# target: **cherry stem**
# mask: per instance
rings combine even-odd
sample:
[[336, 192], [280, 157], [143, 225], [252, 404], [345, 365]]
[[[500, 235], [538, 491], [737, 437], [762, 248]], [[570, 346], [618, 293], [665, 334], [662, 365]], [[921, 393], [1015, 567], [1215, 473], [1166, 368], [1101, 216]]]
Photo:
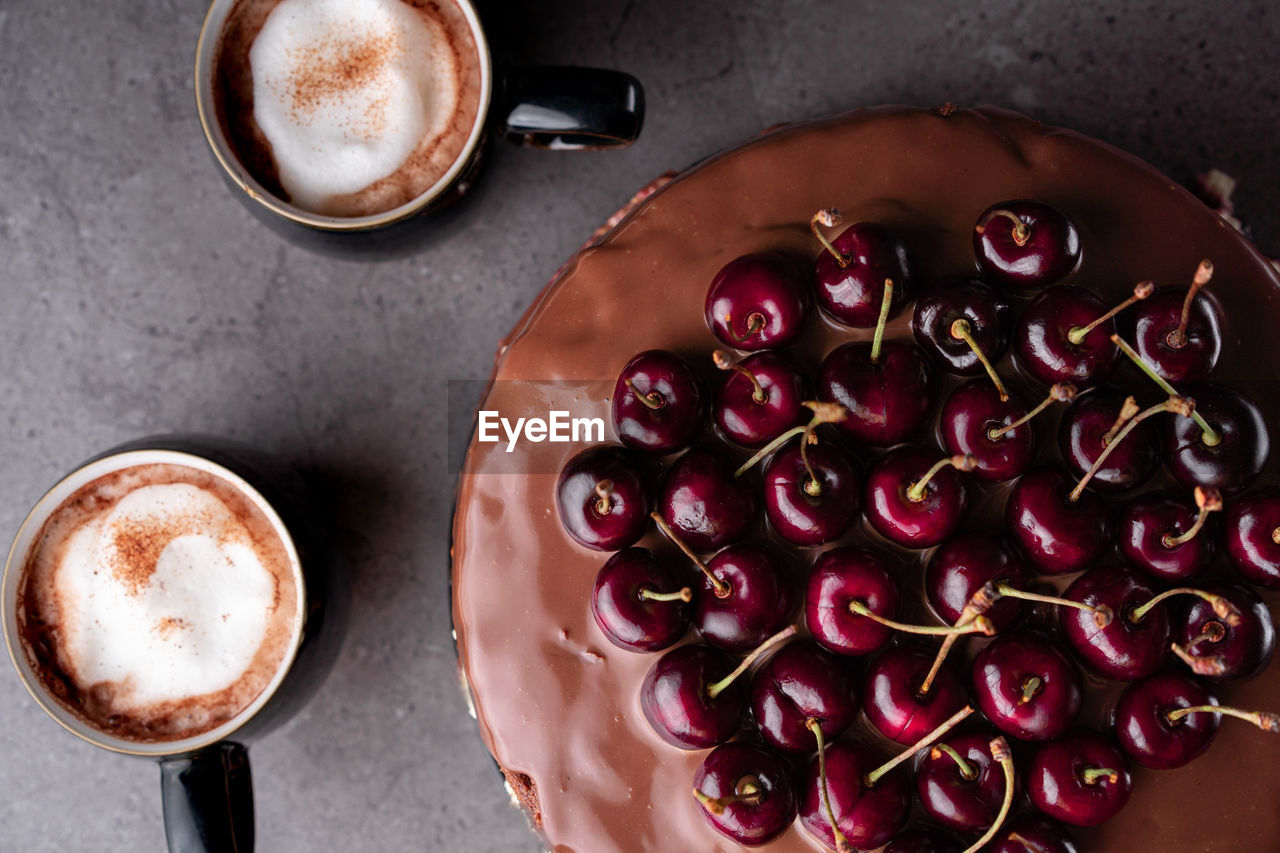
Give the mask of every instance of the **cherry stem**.
[[892, 305], [894, 286], [892, 279], [886, 279], [884, 283], [884, 291], [879, 315], [873, 336], [870, 355], [870, 359], [873, 364], [879, 363], [883, 337]]
[[1000, 764], [1004, 774], [1005, 788], [1001, 807], [995, 819], [982, 837], [975, 841], [964, 853], [977, 853], [994, 838], [1010, 813], [1013, 805], [1015, 786], [1015, 769], [1011, 750], [1005, 737], [998, 737], [989, 742], [989, 749], [994, 760]]
[[1025, 704], [1029, 702], [1039, 694], [1043, 688], [1043, 680], [1037, 676], [1032, 676], [1023, 681], [1021, 688], [1019, 704]]
[[1022, 247], [1029, 241], [1031, 234], [1031, 228], [1025, 221], [1010, 211], [1003, 209], [997, 209], [992, 211], [977, 224], [975, 229], [978, 234], [983, 234], [990, 220], [998, 216], [1006, 218], [1014, 223], [1010, 234], [1016, 246]]
[[984, 368], [991, 379], [998, 392], [1002, 402], [1008, 401], [1009, 397], [1007, 390], [992, 364], [972, 335], [972, 326], [967, 318], [958, 318], [951, 324], [949, 332], [952, 337], [958, 340], [962, 340], [969, 346]]
[[1103, 605], [1092, 605], [1064, 598], [1034, 593], [1016, 589], [1003, 582], [998, 582], [995, 586], [997, 593], [1002, 597], [1006, 597], [1073, 608], [1093, 614], [1095, 623], [1100, 629], [1108, 626], [1114, 618], [1114, 614], [1110, 607]]
[[1055, 402], [1069, 402], [1074, 399], [1077, 394], [1077, 388], [1072, 383], [1055, 383], [1050, 389], [1048, 396], [1024, 416], [1009, 424], [998, 428], [992, 428], [987, 431], [988, 440], [997, 441], [1006, 434], [1022, 426], [1041, 413]]
[[709, 568], [675, 532], [656, 510], [649, 514], [661, 532], [681, 550], [704, 574], [713, 586], [717, 598], [728, 598], [732, 593], [732, 587], [725, 581], [715, 576]]
[[[801, 404], [814, 412], [814, 416], [807, 425], [797, 426], [783, 433], [759, 450], [734, 472], [734, 478], [740, 477], [753, 467], [795, 436], [803, 434], [805, 444], [818, 443], [814, 432], [819, 425], [826, 423], [836, 423], [845, 419], [848, 413], [846, 409], [838, 404], [827, 402], [805, 401]], [[802, 445], [801, 456], [812, 482], [818, 480], [809, 465]]]
[[1169, 412], [1185, 416], [1194, 416], [1194, 402], [1189, 398], [1172, 396], [1163, 402], [1140, 412], [1128, 420], [1111, 442], [1105, 446], [1092, 465], [1075, 486], [1069, 496], [1069, 500], [1074, 503], [1078, 500], [1089, 482], [1102, 467], [1109, 456], [1142, 421], [1157, 414]]
[[899, 622], [882, 616], [869, 609], [862, 601], [852, 600], [849, 604], [850, 611], [896, 631], [921, 635], [938, 636], [960, 635], [980, 633], [986, 636], [994, 636], [996, 632], [995, 626], [987, 617], [979, 615], [965, 623], [952, 626], [923, 626]]
[[652, 410], [658, 410], [665, 406], [666, 402], [662, 394], [656, 391], [645, 393], [640, 392], [636, 387], [631, 378], [624, 379], [624, 383], [627, 387], [643, 405]]
[[944, 754], [948, 756], [956, 763], [962, 778], [968, 781], [976, 780], [979, 774], [978, 769], [964, 758], [951, 746], [944, 742], [936, 744], [932, 749], [930, 756], [935, 760]]
[[1280, 545], [1280, 526], [1273, 529], [1271, 537], [1274, 544]]
[[1189, 649], [1192, 644], [1185, 647], [1173, 641], [1170, 646], [1172, 652], [1191, 669], [1194, 673], [1203, 677], [1213, 678], [1220, 677], [1226, 673], [1227, 667], [1225, 658], [1219, 655], [1193, 655]]
[[1200, 532], [1207, 520], [1210, 513], [1221, 510], [1223, 506], [1221, 493], [1217, 489], [1197, 486], [1194, 491], [1195, 501], [1199, 510], [1195, 522], [1187, 531], [1178, 535], [1164, 534], [1161, 540], [1163, 547], [1170, 549], [1175, 548], [1193, 539]]
[[[956, 621], [957, 626], [965, 625], [983, 615], [1001, 597], [992, 582], [987, 582], [972, 594]], [[945, 636], [929, 671], [918, 692], [919, 696], [923, 697], [927, 695], [942, 666], [960, 635], [953, 633]]]
[[594, 508], [597, 514], [601, 516], [606, 516], [612, 513], [612, 499], [614, 492], [614, 484], [610, 479], [605, 479], [597, 482], [594, 490], [597, 496]]
[[830, 799], [825, 761], [825, 742], [820, 723], [816, 718], [811, 717], [806, 720], [805, 725], [813, 734], [816, 740], [820, 783], [823, 806], [836, 844], [837, 853], [852, 853], [853, 849], [850, 843], [839, 828]]
[[1167, 345], [1174, 349], [1182, 349], [1188, 342], [1186, 331], [1189, 323], [1191, 306], [1194, 299], [1200, 289], [1207, 285], [1213, 276], [1214, 266], [1211, 260], [1205, 259], [1200, 262], [1195, 273], [1182, 307], [1179, 326], [1165, 337]]
[[724, 320], [728, 333], [736, 342], [741, 343], [746, 341], [763, 329], [767, 322], [765, 316], [761, 313], [757, 311], [747, 315], [748, 327], [744, 335], [739, 336], [733, 328], [731, 315], [726, 313]]
[[713, 362], [718, 369], [726, 371], [732, 371], [745, 377], [751, 384], [753, 388], [752, 401], [758, 405], [764, 405], [768, 400], [768, 396], [753, 373], [739, 364], [733, 362], [729, 354], [723, 350], [716, 349], [712, 354]]
[[798, 630], [792, 625], [768, 638], [744, 658], [737, 668], [724, 678], [707, 686], [707, 696], [713, 700], [741, 675], [772, 649], [794, 636]]
[[945, 468], [952, 467], [959, 471], [972, 471], [976, 464], [976, 458], [970, 454], [961, 455], [957, 454], [938, 461], [926, 472], [924, 476], [912, 484], [906, 491], [906, 496], [910, 501], [918, 503], [924, 500], [927, 486], [930, 480]]
[[1130, 611], [1128, 615], [1130, 622], [1136, 624], [1142, 621], [1151, 609], [1169, 598], [1180, 595], [1193, 595], [1199, 597], [1210, 604], [1216, 615], [1232, 627], [1237, 627], [1242, 624], [1242, 618], [1239, 610], [1230, 601], [1223, 597], [1203, 590], [1186, 587], [1179, 587], [1162, 592], [1143, 605]]
[[1165, 717], [1171, 724], [1193, 713], [1213, 713], [1225, 715], [1249, 722], [1266, 732], [1275, 733], [1280, 733], [1280, 714], [1264, 711], [1246, 711], [1234, 708], [1215, 705], [1203, 705], [1180, 708], [1166, 712]]
[[696, 799], [711, 813], [717, 815], [723, 814], [726, 807], [732, 804], [741, 802], [754, 805], [759, 803], [764, 793], [757, 778], [749, 776], [739, 780], [737, 787], [738, 792], [728, 796], [713, 798], [696, 788], [693, 792]]
[[867, 788], [873, 787], [882, 778], [899, 765], [908, 760], [922, 750], [932, 746], [949, 731], [975, 712], [971, 706], [965, 706], [933, 730], [899, 754], [869, 773], [864, 778], [864, 782]]
[[641, 588], [638, 594], [641, 599], [658, 602], [682, 601], [687, 603], [692, 601], [692, 591], [690, 587], [685, 587], [676, 592], [666, 593], [655, 592], [646, 588]]
[[1184, 645], [1188, 650], [1204, 642], [1217, 643], [1222, 641], [1225, 637], [1226, 633], [1225, 627], [1218, 621], [1210, 621], [1204, 625], [1201, 633]]
[[1119, 781], [1119, 774], [1116, 770], [1108, 768], [1098, 768], [1090, 767], [1083, 770], [1081, 776], [1085, 784], [1090, 785], [1096, 785], [1100, 780], [1105, 780], [1114, 784]]
[[849, 259], [844, 254], [837, 250], [820, 229], [819, 226], [828, 227], [838, 226], [843, 221], [839, 210], [835, 208], [821, 209], [810, 218], [810, 226], [813, 233], [828, 252], [834, 257], [842, 269], [848, 267]]
[[1139, 413], [1140, 409], [1135, 397], [1131, 395], [1126, 397], [1119, 413], [1114, 423], [1101, 439], [1104, 447], [1109, 445], [1129, 420]]
[[1074, 327], [1068, 333], [1067, 338], [1070, 343], [1077, 346], [1081, 344], [1090, 332], [1100, 325], [1110, 320], [1119, 313], [1137, 302], [1148, 298], [1154, 290], [1154, 283], [1150, 281], [1144, 281], [1135, 286], [1132, 296], [1083, 327]]
[[[1177, 390], [1154, 370], [1132, 347], [1118, 335], [1112, 335], [1111, 339], [1136, 366], [1172, 397], [1178, 396]], [[1216, 446], [1221, 442], [1222, 438], [1194, 408], [1190, 416], [1194, 418], [1202, 431], [1202, 440], [1205, 445], [1211, 447]]]

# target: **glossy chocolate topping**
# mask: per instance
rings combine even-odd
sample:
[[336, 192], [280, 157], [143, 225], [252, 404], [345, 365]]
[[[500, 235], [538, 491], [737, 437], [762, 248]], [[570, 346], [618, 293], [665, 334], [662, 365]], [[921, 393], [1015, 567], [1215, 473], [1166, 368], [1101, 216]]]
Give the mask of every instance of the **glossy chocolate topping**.
[[[1272, 424], [1280, 413], [1275, 383], [1280, 361], [1268, 355], [1280, 322], [1280, 282], [1274, 269], [1240, 235], [1184, 190], [1145, 164], [1107, 145], [1003, 111], [882, 108], [780, 129], [705, 162], [666, 185], [605, 236], [576, 255], [500, 347], [493, 382], [482, 406], [514, 419], [560, 409], [609, 420], [609, 395], [620, 367], [638, 351], [669, 348], [708, 368], [714, 341], [701, 309], [709, 281], [728, 260], [749, 252], [782, 249], [817, 255], [806, 221], [818, 208], [839, 207], [847, 223], [873, 219], [900, 231], [920, 261], [924, 280], [975, 273], [970, 234], [979, 213], [998, 200], [1027, 197], [1058, 206], [1079, 225], [1084, 255], [1081, 267], [1067, 279], [1118, 301], [1140, 280], [1184, 285], [1202, 257], [1215, 261], [1214, 294], [1225, 311], [1223, 355], [1214, 377], [1252, 396]], [[654, 658], [613, 647], [593, 622], [589, 602], [594, 576], [607, 556], [576, 545], [562, 529], [554, 508], [555, 475], [580, 444], [523, 443], [510, 455], [503, 445], [473, 443], [460, 478], [453, 546], [454, 617], [461, 663], [485, 741], [510, 778], [528, 779], [536, 791], [543, 835], [557, 853], [659, 850], [739, 850], [710, 827], [689, 792], [694, 772], [705, 753], [674, 750], [650, 730], [638, 705], [639, 684]], [[1085, 849], [1101, 853], [1159, 850], [1165, 853], [1274, 849], [1280, 832], [1280, 740], [1228, 721], [1205, 756], [1178, 771], [1137, 771], [1131, 804], [1106, 826], [1077, 834]], [[1280, 709], [1280, 665], [1259, 678], [1218, 691], [1225, 704]], [[870, 337], [814, 321], [794, 355], [811, 374], [821, 356], [843, 341]], [[976, 492], [974, 524], [994, 528], [1006, 489]], [[821, 849], [797, 824], [761, 850], [777, 853]], [[1085, 723], [1101, 727], [1116, 690], [1093, 683]], [[907, 597], [919, 599], [924, 554], [900, 557]], [[892, 551], [863, 524], [844, 540]], [[909, 309], [890, 328], [896, 337], [908, 337]], [[1030, 401], [1044, 389], [1014, 380], [1012, 384]], [[1040, 424], [1042, 448], [1052, 445], [1054, 422]], [[1277, 482], [1274, 461], [1263, 474], [1264, 485]]]

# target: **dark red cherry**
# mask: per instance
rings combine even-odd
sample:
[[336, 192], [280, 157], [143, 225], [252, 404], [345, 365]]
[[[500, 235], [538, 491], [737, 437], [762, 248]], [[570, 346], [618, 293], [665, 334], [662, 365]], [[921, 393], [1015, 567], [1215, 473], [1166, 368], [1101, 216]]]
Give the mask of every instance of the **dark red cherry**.
[[697, 595], [694, 621], [705, 641], [730, 651], [747, 651], [787, 624], [794, 611], [796, 603], [795, 581], [782, 556], [771, 549], [751, 544], [730, 545], [706, 562], [711, 574], [729, 589], [728, 594], [721, 595], [706, 576]]
[[1175, 492], [1151, 492], [1134, 499], [1125, 507], [1118, 524], [1117, 541], [1122, 555], [1131, 565], [1157, 580], [1174, 583], [1194, 578], [1210, 566], [1215, 553], [1213, 528], [1203, 526], [1209, 523], [1207, 507], [1221, 508], [1220, 496], [1200, 490], [1199, 494], [1211, 499], [1204, 509]]
[[852, 602], [859, 602], [877, 615], [890, 619], [897, 618], [901, 594], [883, 559], [868, 550], [854, 547], [843, 547], [824, 552], [817, 560], [809, 577], [805, 609], [806, 623], [815, 640], [831, 651], [846, 655], [868, 655], [884, 645], [893, 637], [893, 630], [849, 609]]
[[[868, 222], [853, 224], [828, 243], [819, 230], [821, 212], [812, 223], [815, 233], [825, 245], [814, 266], [817, 303], [825, 314], [838, 323], [857, 328], [872, 328], [876, 325], [882, 310], [886, 280], [892, 281], [889, 316], [897, 315], [914, 295], [915, 286], [913, 266], [904, 243], [883, 226]], [[838, 218], [828, 218], [827, 223], [838, 224]]]
[[998, 203], [987, 209], [978, 219], [973, 238], [973, 248], [980, 269], [987, 279], [1000, 285], [1021, 290], [1038, 290], [1054, 284], [1072, 272], [1079, 263], [1081, 254], [1080, 238], [1074, 223], [1064, 213], [1049, 205], [1027, 200], [1011, 200]]
[[1040, 812], [1051, 818], [1076, 826], [1095, 826], [1111, 818], [1123, 808], [1130, 796], [1132, 781], [1127, 760], [1117, 747], [1108, 739], [1094, 732], [1077, 731], [1040, 746], [1033, 756], [1026, 780], [1031, 802]]
[[578, 453], [565, 464], [558, 479], [556, 498], [559, 515], [566, 532], [578, 543], [595, 550], [612, 551], [634, 544], [644, 532], [648, 524], [650, 507], [649, 489], [640, 458], [618, 445], [597, 445]]
[[882, 853], [962, 853], [964, 848], [944, 831], [929, 827], [918, 827], [903, 832], [885, 847]]
[[794, 822], [798, 810], [791, 767], [783, 757], [763, 746], [739, 742], [721, 745], [709, 753], [695, 773], [693, 781], [694, 794], [706, 818], [717, 831], [734, 841], [747, 846], [762, 845], [777, 837]]
[[1001, 830], [993, 841], [989, 853], [1080, 853], [1080, 849], [1066, 830], [1059, 825], [1035, 813], [1027, 813], [1011, 819]]
[[753, 677], [751, 705], [755, 722], [766, 743], [785, 752], [796, 753], [812, 753], [818, 748], [815, 736], [808, 726], [810, 720], [816, 721], [827, 741], [834, 740], [855, 720], [858, 708], [853, 679], [846, 660], [833, 655], [811, 641], [795, 641], [785, 646], [766, 661]]
[[[1135, 401], [1126, 407], [1127, 396], [1110, 389], [1095, 389], [1077, 397], [1065, 412], [1059, 425], [1058, 440], [1062, 458], [1077, 479], [1085, 475], [1106, 448], [1119, 433], [1122, 425], [1139, 412]], [[1158, 446], [1152, 422], [1145, 420], [1134, 425], [1132, 429], [1109, 454], [1089, 482], [1090, 488], [1103, 492], [1127, 491], [1146, 481], [1155, 469], [1159, 459]], [[1128, 416], [1121, 421], [1122, 412]]]
[[1189, 418], [1177, 416], [1159, 418], [1167, 470], [1188, 490], [1197, 485], [1217, 488], [1225, 495], [1239, 493], [1253, 483], [1265, 465], [1269, 452], [1269, 433], [1260, 411], [1254, 403], [1242, 394], [1225, 386], [1209, 383], [1187, 386], [1183, 392], [1195, 401], [1195, 412], [1206, 421], [1219, 440], [1213, 444], [1208, 443], [1201, 425]]
[[1099, 675], [1123, 681], [1131, 681], [1145, 677], [1157, 671], [1168, 658], [1171, 634], [1169, 614], [1163, 602], [1143, 613], [1138, 610], [1156, 597], [1156, 591], [1129, 569], [1119, 566], [1100, 566], [1080, 575], [1063, 594], [1065, 598], [1095, 607], [1106, 607], [1114, 615], [1106, 627], [1100, 627], [1094, 614], [1074, 608], [1060, 608], [1059, 615], [1064, 636], [1082, 661]]
[[1076, 340], [1075, 336], [1108, 311], [1108, 307], [1092, 292], [1076, 286], [1062, 285], [1044, 291], [1027, 305], [1014, 328], [1013, 348], [1019, 367], [1031, 376], [1048, 385], [1067, 381], [1082, 389], [1104, 382], [1114, 368], [1119, 352], [1109, 337], [1116, 332], [1114, 320], [1107, 319]]
[[933, 666], [935, 654], [912, 647], [898, 646], [886, 650], [868, 668], [863, 692], [865, 713], [869, 722], [885, 737], [903, 745], [915, 743], [965, 706], [966, 690], [960, 679], [950, 667], [945, 665], [939, 670], [927, 693], [921, 692], [925, 680]]
[[[947, 828], [960, 832], [977, 834], [986, 831], [998, 816], [1005, 796], [1006, 783], [1003, 768], [992, 756], [990, 742], [998, 736], [995, 731], [984, 727], [946, 736], [931, 749], [922, 751], [916, 770], [916, 791], [921, 804], [932, 820]], [[1015, 775], [1015, 797], [1017, 787]]]
[[[641, 705], [643, 713], [655, 732], [670, 744], [682, 749], [706, 749], [728, 740], [740, 730], [748, 702], [748, 686], [742, 678], [728, 680], [738, 663], [725, 652], [707, 645], [692, 644], [678, 647], [663, 654], [648, 671], [641, 688]], [[713, 692], [715, 685], [723, 685]]]
[[1280, 589], [1280, 490], [1272, 489], [1245, 495], [1229, 505], [1225, 514], [1225, 539], [1226, 551], [1237, 572], [1250, 583], [1269, 589]]
[[1249, 678], [1261, 672], [1274, 656], [1276, 641], [1275, 629], [1270, 611], [1261, 598], [1249, 588], [1232, 584], [1209, 584], [1199, 587], [1204, 591], [1224, 598], [1236, 610], [1225, 618], [1218, 612], [1222, 607], [1200, 598], [1194, 598], [1181, 616], [1174, 620], [1173, 637], [1176, 643], [1175, 653], [1198, 674], [1216, 681], [1225, 681]]
[[1012, 479], [1024, 473], [1036, 458], [1035, 428], [1029, 423], [1017, 423], [1028, 415], [1028, 410], [1019, 398], [1010, 393], [1004, 400], [990, 380], [982, 378], [970, 381], [956, 388], [943, 405], [939, 424], [942, 441], [948, 452], [957, 455], [971, 455], [975, 461], [973, 471], [974, 476], [987, 481], [996, 482]]
[[[954, 625], [977, 591], [989, 582], [1002, 581], [1019, 588], [1026, 580], [1027, 572], [1024, 562], [1016, 550], [999, 537], [979, 532], [962, 532], [940, 545], [929, 560], [925, 573], [925, 592], [931, 607], [943, 622]], [[1012, 627], [1021, 614], [1021, 600], [1005, 596], [984, 612], [999, 633]]]
[[717, 364], [728, 372], [726, 380], [717, 393], [713, 407], [713, 415], [720, 432], [729, 440], [740, 445], [753, 448], [761, 447], [787, 430], [808, 420], [808, 412], [801, 404], [806, 397], [804, 379], [785, 359], [775, 353], [765, 352], [752, 355], [735, 364], [724, 360], [724, 354], [717, 350]]
[[835, 849], [836, 843], [825, 805], [828, 800], [840, 831], [856, 850], [872, 850], [883, 845], [897, 834], [905, 824], [909, 813], [911, 794], [909, 775], [900, 767], [879, 778], [870, 788], [865, 785], [865, 777], [882, 763], [866, 747], [842, 740], [826, 748], [827, 799], [822, 796], [818, 761], [816, 757], [809, 764], [801, 784], [800, 822], [805, 830], [829, 849]]
[[806, 547], [820, 545], [841, 537], [852, 525], [859, 514], [862, 485], [851, 458], [833, 441], [825, 440], [813, 446], [800, 437], [777, 451], [766, 466], [763, 475], [765, 513], [776, 532], [791, 543]]
[[597, 575], [591, 600], [592, 613], [598, 626], [612, 642], [625, 649], [649, 652], [665, 649], [681, 639], [690, 625], [694, 587], [668, 563], [646, 548], [632, 547], [613, 554]]
[[939, 461], [933, 452], [913, 447], [894, 448], [873, 462], [867, 474], [865, 494], [866, 518], [880, 534], [903, 547], [920, 549], [939, 544], [955, 532], [963, 518], [968, 505], [967, 489], [960, 471], [972, 469], [972, 460], [966, 457], [950, 457]]
[[708, 289], [705, 305], [705, 320], [713, 333], [725, 345], [744, 351], [779, 348], [794, 342], [804, 329], [812, 309], [812, 295], [806, 271], [797, 259], [781, 252], [774, 251], [749, 254], [736, 258], [720, 269]]
[[1192, 713], [1172, 719], [1168, 713], [1183, 708], [1217, 705], [1217, 701], [1205, 687], [1183, 673], [1170, 672], [1157, 674], [1130, 685], [1119, 698], [1114, 713], [1114, 729], [1120, 746], [1129, 758], [1141, 765], [1155, 769], [1170, 769], [1183, 766], [1207, 750], [1219, 727], [1219, 716], [1214, 713]]
[[1022, 632], [999, 636], [979, 654], [973, 665], [973, 690], [978, 707], [1001, 732], [1021, 740], [1044, 741], [1057, 737], [1073, 724], [1082, 707], [1083, 685], [1079, 669], [1056, 644], [1039, 634]]
[[964, 376], [974, 376], [986, 372], [979, 351], [992, 364], [999, 361], [1008, 345], [1011, 308], [997, 290], [976, 279], [952, 278], [936, 282], [917, 299], [912, 320], [913, 335], [922, 349], [940, 363], [946, 372]]
[[1099, 559], [1110, 545], [1110, 519], [1107, 507], [1099, 497], [1086, 491], [1074, 502], [1070, 497], [1075, 482], [1062, 470], [1055, 467], [1041, 467], [1032, 470], [1018, 480], [1010, 494], [1006, 506], [1006, 526], [1011, 539], [1017, 544], [1041, 572], [1048, 574], [1064, 574], [1081, 570]]
[[706, 411], [706, 393], [691, 366], [679, 356], [663, 350], [647, 350], [633, 357], [623, 368], [615, 385], [612, 404], [612, 417], [617, 434], [622, 443], [634, 449], [659, 454], [670, 453], [690, 445], [703, 428]]
[[1138, 353], [1161, 377], [1175, 384], [1203, 380], [1213, 371], [1221, 352], [1222, 340], [1219, 315], [1211, 300], [1198, 292], [1210, 279], [1213, 269], [1212, 263], [1206, 260], [1198, 267], [1191, 287], [1161, 287], [1135, 311], [1133, 342]]
[[833, 350], [823, 362], [819, 372], [818, 391], [821, 400], [838, 403], [848, 409], [848, 415], [838, 426], [857, 443], [880, 447], [897, 444], [919, 433], [932, 414], [934, 391], [930, 363], [919, 348], [906, 342], [894, 340], [883, 343], [878, 362], [871, 359], [872, 345], [864, 342], [848, 343]]
[[668, 470], [662, 485], [658, 505], [660, 514], [681, 538], [696, 551], [711, 551], [741, 539], [757, 525], [758, 504], [755, 491], [746, 477], [736, 477], [734, 461], [722, 450], [708, 447], [690, 450], [674, 462]]

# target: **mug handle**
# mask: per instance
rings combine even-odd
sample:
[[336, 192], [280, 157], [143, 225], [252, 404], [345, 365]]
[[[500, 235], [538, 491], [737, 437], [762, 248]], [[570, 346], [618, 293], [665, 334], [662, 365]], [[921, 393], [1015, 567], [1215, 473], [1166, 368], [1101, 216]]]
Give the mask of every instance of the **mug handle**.
[[637, 140], [643, 123], [645, 104], [643, 86], [633, 75], [613, 70], [559, 66], [509, 68], [502, 73], [500, 90], [493, 114], [500, 132], [520, 144], [558, 150], [593, 149], [624, 147]]
[[238, 743], [221, 742], [192, 754], [160, 759], [163, 812], [166, 837], [170, 853], [249, 853], [254, 847], [254, 814], [251, 773], [247, 749]]

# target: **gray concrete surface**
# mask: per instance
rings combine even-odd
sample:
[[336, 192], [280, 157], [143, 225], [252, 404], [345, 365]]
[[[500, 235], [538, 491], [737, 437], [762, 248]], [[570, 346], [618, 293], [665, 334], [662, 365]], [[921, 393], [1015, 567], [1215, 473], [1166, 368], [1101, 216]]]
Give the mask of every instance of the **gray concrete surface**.
[[[1264, 245], [1280, 245], [1280, 65], [1275, 62], [1280, 12], [1269, 2], [1061, 3], [1048, 0], [876, 3], [746, 0], [488, 2], [483, 6], [500, 53], [518, 62], [612, 65], [635, 72], [647, 85], [650, 110], [643, 140], [627, 152], [569, 155], [495, 146], [483, 183], [424, 252], [385, 264], [331, 260], [288, 246], [259, 226], [226, 191], [207, 154], [195, 115], [190, 70], [202, 2], [0, 0], [0, 386], [4, 431], [0, 529], [7, 538], [40, 492], [80, 458], [124, 440], [148, 433], [195, 430], [239, 437], [329, 478], [354, 585], [350, 631], [336, 669], [307, 711], [253, 747], [260, 851], [531, 851], [538, 847], [507, 803], [455, 686], [447, 591], [447, 543], [452, 485], [448, 435], [463, 433], [473, 399], [449, 401], [448, 381], [484, 379], [495, 343], [555, 269], [593, 228], [643, 183], [777, 122], [873, 103], [999, 103], [1100, 137], [1149, 159], [1179, 179], [1215, 164], [1242, 180], [1237, 205]], [[156, 767], [103, 753], [66, 735], [30, 701], [10, 670], [0, 676], [0, 851], [162, 851]]]

